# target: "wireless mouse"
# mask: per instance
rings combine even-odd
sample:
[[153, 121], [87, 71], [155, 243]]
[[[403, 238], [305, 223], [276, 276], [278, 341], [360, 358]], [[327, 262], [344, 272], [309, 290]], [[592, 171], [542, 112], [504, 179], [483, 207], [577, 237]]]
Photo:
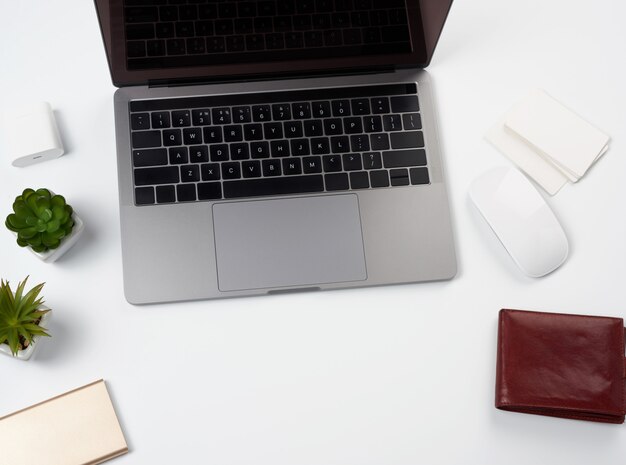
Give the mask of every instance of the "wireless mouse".
[[471, 199], [518, 267], [529, 277], [539, 277], [549, 274], [563, 264], [568, 255], [569, 247], [567, 238], [558, 220], [539, 192], [524, 175], [514, 168], [498, 167], [486, 172], [473, 181], [468, 193]]

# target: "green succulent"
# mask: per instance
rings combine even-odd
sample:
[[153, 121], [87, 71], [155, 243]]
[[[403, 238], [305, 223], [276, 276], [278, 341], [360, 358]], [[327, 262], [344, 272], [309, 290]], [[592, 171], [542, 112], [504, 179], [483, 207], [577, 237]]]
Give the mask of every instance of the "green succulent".
[[75, 223], [72, 218], [73, 210], [71, 206], [66, 204], [65, 198], [60, 195], [52, 195], [48, 189], [25, 189], [22, 194], [16, 198], [13, 204], [13, 212], [7, 216], [5, 224], [7, 228], [17, 234], [17, 243], [22, 247], [30, 246], [36, 252], [44, 252], [58, 247], [63, 239], [71, 233]]
[[0, 344], [7, 344], [13, 355], [17, 355], [18, 351], [27, 347], [32, 343], [35, 336], [49, 336], [45, 329], [38, 325], [43, 315], [50, 310], [38, 310], [43, 301], [39, 296], [44, 284], [39, 284], [25, 294], [23, 294], [28, 277], [18, 285], [14, 295], [8, 282], [0, 279]]

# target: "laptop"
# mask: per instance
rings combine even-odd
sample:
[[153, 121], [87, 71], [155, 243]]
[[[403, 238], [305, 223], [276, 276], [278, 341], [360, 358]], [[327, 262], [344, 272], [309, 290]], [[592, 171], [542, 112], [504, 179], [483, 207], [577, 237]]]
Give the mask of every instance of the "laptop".
[[430, 79], [424, 69], [429, 64], [452, 0], [95, 0], [113, 83], [117, 88], [114, 100], [125, 297], [130, 303], [139, 304], [418, 282], [450, 279], [456, 274], [456, 259]]

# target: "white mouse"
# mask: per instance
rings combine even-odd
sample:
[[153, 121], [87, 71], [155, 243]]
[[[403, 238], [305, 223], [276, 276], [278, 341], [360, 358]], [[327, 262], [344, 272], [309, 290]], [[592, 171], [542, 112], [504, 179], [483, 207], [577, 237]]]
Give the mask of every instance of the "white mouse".
[[538, 191], [524, 175], [514, 168], [498, 167], [486, 172], [473, 181], [469, 191], [470, 198], [494, 232], [514, 261], [525, 274], [531, 277], [539, 277], [549, 274], [563, 264], [568, 255], [569, 248], [567, 238], [560, 224], [552, 211]]

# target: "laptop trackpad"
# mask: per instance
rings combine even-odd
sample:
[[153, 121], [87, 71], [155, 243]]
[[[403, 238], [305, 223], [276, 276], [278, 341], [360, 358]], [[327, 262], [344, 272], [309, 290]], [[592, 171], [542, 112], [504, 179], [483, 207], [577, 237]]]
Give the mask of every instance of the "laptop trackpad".
[[358, 200], [355, 194], [239, 202], [214, 204], [213, 214], [219, 290], [227, 291], [294, 286], [310, 286], [318, 284], [366, 280], [366, 270]]

